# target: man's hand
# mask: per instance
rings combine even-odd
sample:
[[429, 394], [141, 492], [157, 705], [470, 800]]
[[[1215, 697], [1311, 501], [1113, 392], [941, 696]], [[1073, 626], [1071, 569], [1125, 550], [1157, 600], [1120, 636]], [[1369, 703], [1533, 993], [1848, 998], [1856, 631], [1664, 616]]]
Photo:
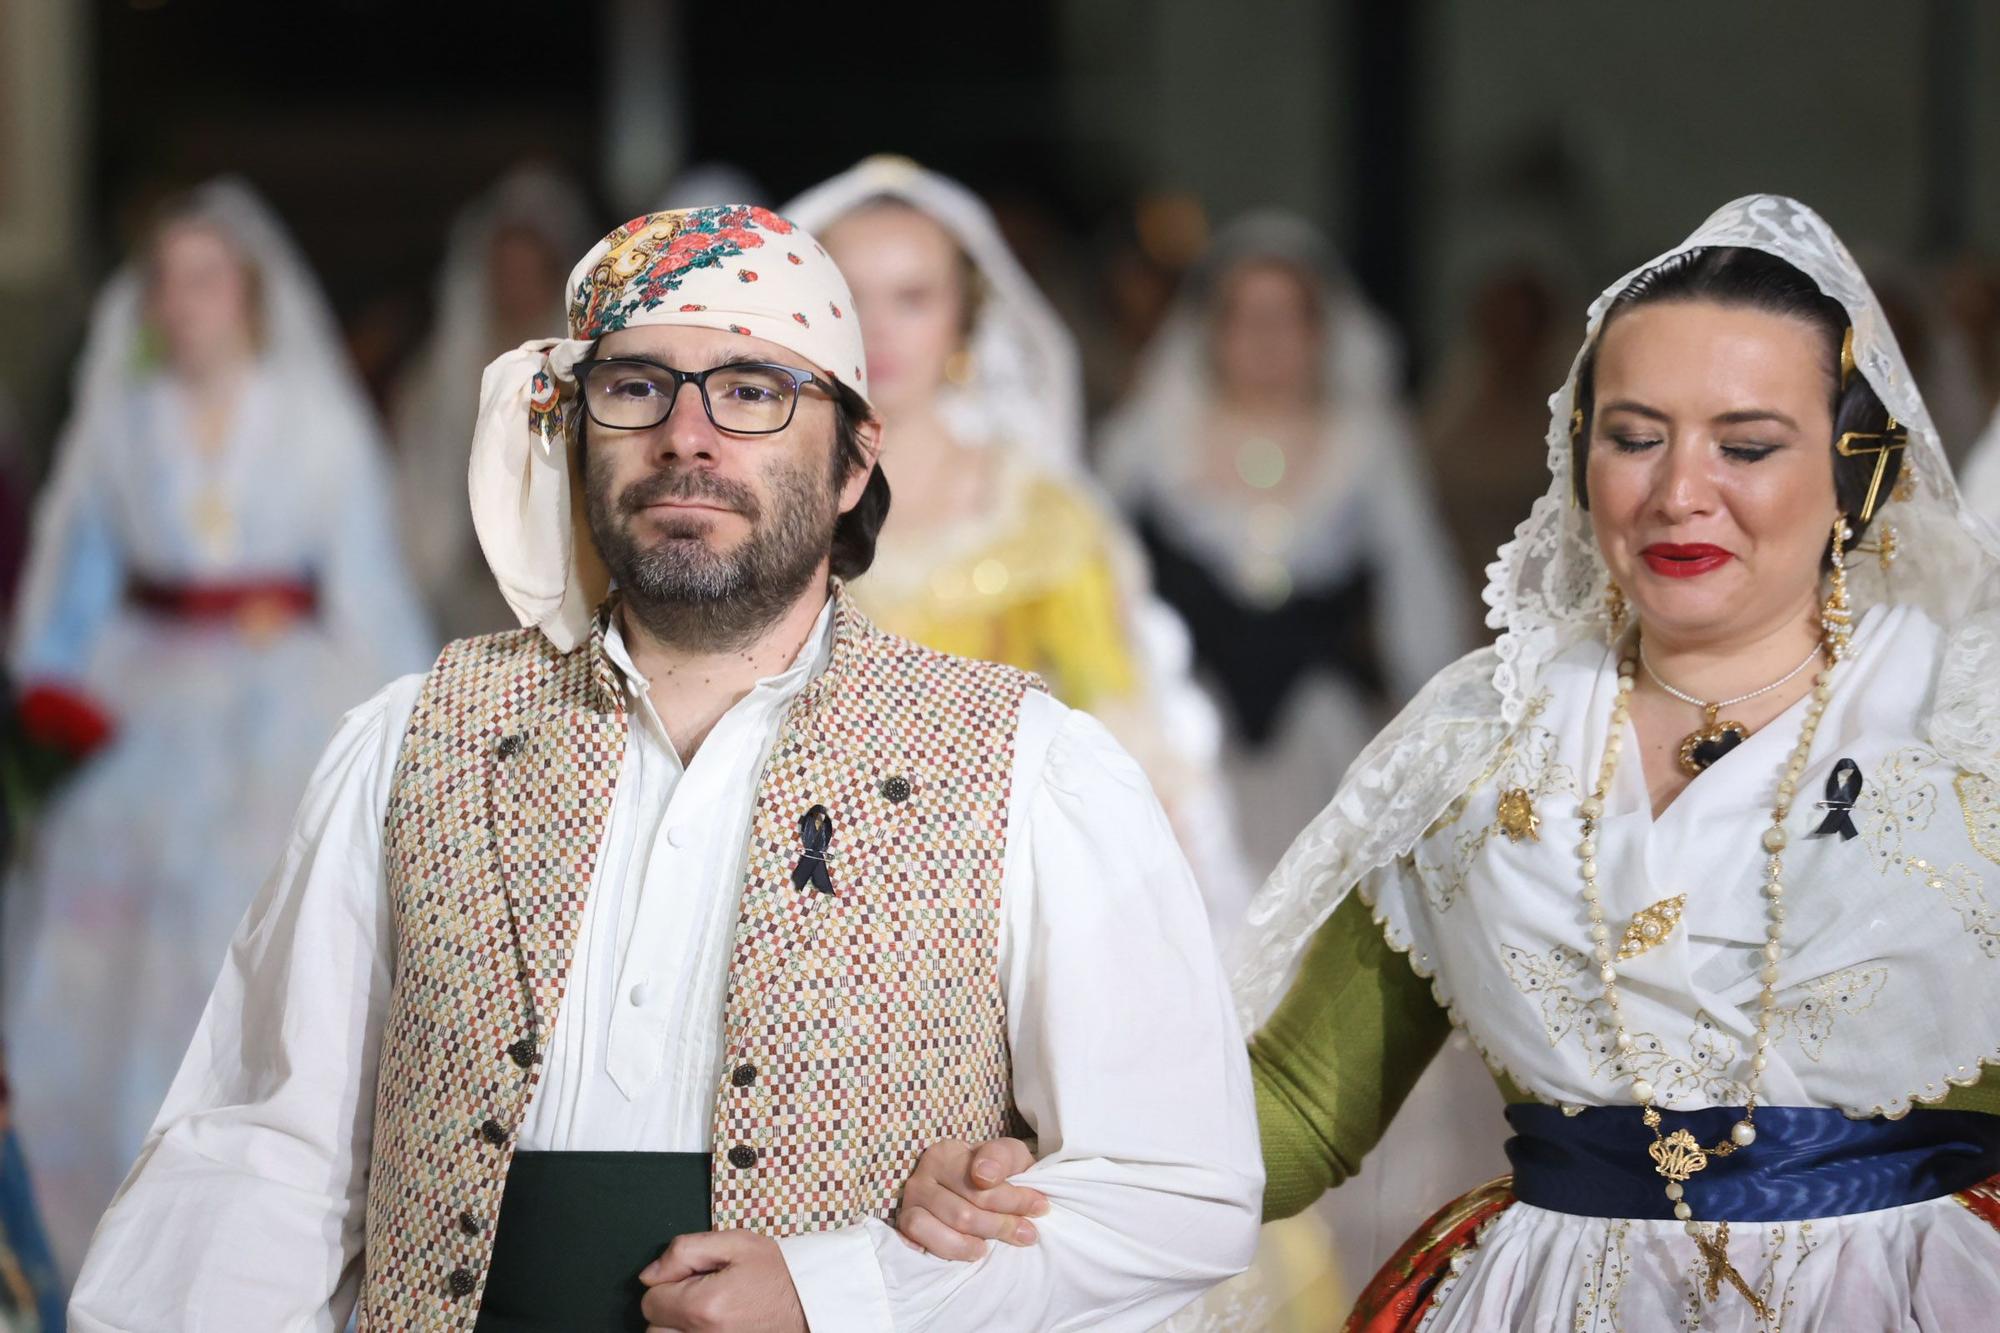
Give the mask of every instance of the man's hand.
[[905, 1186], [897, 1218], [897, 1230], [912, 1245], [940, 1258], [971, 1261], [984, 1257], [987, 1240], [998, 1239], [1021, 1247], [1035, 1243], [1037, 1232], [1029, 1218], [1043, 1216], [1050, 1208], [1045, 1197], [1033, 1189], [1005, 1184], [1008, 1178], [1027, 1169], [1035, 1161], [1024, 1142], [1004, 1137], [973, 1147], [955, 1139], [940, 1142], [925, 1151]]
[[649, 1333], [708, 1333], [713, 1330], [747, 1333], [807, 1333], [808, 1326], [787, 1265], [775, 1239], [741, 1230], [690, 1234], [677, 1237], [654, 1263], [641, 1272], [639, 1278], [649, 1289], [641, 1302]]

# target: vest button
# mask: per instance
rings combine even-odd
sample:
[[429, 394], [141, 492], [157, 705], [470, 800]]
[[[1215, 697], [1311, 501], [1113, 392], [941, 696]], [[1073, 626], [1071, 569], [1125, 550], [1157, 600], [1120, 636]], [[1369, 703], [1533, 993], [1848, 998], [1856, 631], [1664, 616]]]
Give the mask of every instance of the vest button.
[[523, 1070], [531, 1068], [535, 1062], [537, 1054], [537, 1045], [531, 1038], [523, 1037], [510, 1044], [506, 1049], [509, 1056]]
[[523, 748], [524, 742], [523, 736], [517, 733], [508, 735], [501, 738], [497, 746], [497, 753], [502, 758], [511, 758]]
[[911, 784], [906, 777], [896, 775], [884, 779], [880, 784], [880, 791], [884, 798], [893, 803], [900, 803], [908, 800], [912, 792]]
[[477, 1218], [470, 1210], [463, 1210], [458, 1217], [458, 1224], [462, 1232], [469, 1236], [475, 1236], [480, 1233], [481, 1227]]
[[507, 1131], [498, 1121], [488, 1118], [480, 1127], [479, 1133], [490, 1145], [501, 1146], [507, 1142]]
[[449, 1290], [454, 1297], [462, 1298], [471, 1294], [477, 1285], [476, 1277], [468, 1268], [460, 1267], [452, 1271], [448, 1279]]
[[756, 1150], [750, 1146], [739, 1144], [730, 1148], [727, 1155], [730, 1164], [738, 1169], [748, 1169], [754, 1165], [759, 1157]]
[[753, 1065], [746, 1063], [738, 1065], [731, 1073], [731, 1083], [738, 1088], [750, 1087], [755, 1080], [757, 1072]]

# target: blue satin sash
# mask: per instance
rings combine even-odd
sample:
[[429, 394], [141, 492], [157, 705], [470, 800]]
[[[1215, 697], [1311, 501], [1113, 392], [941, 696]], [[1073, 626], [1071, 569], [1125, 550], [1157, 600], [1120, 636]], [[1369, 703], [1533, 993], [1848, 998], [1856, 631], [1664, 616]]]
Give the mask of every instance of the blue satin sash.
[[[1694, 1216], [1705, 1221], [1753, 1222], [1803, 1220], [1879, 1210], [1949, 1195], [2000, 1173], [2000, 1115], [1918, 1108], [1900, 1119], [1851, 1119], [1833, 1108], [1759, 1107], [1755, 1113], [1756, 1142], [1728, 1156], [1715, 1156], [1684, 1185]], [[1513, 1191], [1521, 1202], [1554, 1211], [1588, 1216], [1672, 1220], [1672, 1207], [1648, 1150], [1654, 1139], [1638, 1107], [1595, 1107], [1569, 1117], [1553, 1106], [1516, 1103], [1505, 1110], [1515, 1135], [1505, 1146], [1514, 1167]], [[1665, 1134], [1685, 1128], [1705, 1147], [1725, 1139], [1743, 1114], [1740, 1108], [1716, 1107], [1684, 1112], [1662, 1111]]]

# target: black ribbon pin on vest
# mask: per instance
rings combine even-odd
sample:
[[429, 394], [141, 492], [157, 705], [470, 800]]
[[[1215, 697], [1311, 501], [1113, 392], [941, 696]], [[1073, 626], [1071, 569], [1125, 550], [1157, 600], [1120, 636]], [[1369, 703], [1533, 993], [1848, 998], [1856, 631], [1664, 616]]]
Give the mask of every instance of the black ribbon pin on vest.
[[1844, 842], [1859, 835], [1851, 817], [1851, 812], [1862, 790], [1862, 776], [1857, 764], [1851, 758], [1840, 758], [1830, 774], [1825, 785], [1825, 798], [1817, 804], [1829, 812], [1811, 836], [1817, 836], [1837, 833]]
[[814, 805], [800, 818], [801, 853], [790, 877], [795, 888], [802, 888], [809, 882], [821, 893], [830, 894], [834, 893], [827, 864], [827, 854], [833, 835], [833, 822], [827, 810], [822, 805]]

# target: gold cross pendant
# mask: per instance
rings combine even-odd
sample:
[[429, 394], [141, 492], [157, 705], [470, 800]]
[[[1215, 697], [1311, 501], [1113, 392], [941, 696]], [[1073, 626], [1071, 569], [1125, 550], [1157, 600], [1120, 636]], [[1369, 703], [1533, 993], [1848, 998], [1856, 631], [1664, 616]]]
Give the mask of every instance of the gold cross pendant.
[[1719, 1298], [1722, 1282], [1727, 1281], [1750, 1304], [1760, 1321], [1768, 1323], [1772, 1317], [1770, 1308], [1751, 1288], [1743, 1276], [1729, 1259], [1727, 1249], [1729, 1237], [1728, 1223], [1717, 1223], [1712, 1233], [1704, 1234], [1698, 1231], [1693, 1235], [1707, 1267], [1703, 1293], [1707, 1302], [1712, 1303]]

